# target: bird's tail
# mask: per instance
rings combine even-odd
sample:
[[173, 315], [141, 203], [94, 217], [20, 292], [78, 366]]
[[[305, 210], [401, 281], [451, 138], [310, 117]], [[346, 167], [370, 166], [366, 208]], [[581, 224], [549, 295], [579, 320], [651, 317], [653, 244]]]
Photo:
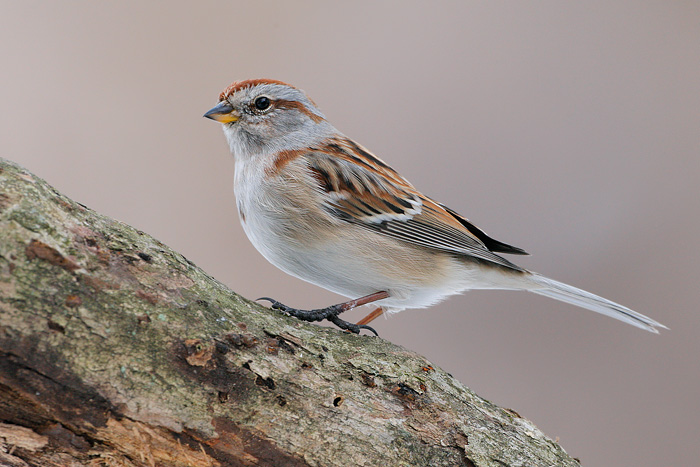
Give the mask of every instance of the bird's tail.
[[663, 328], [667, 329], [667, 327], [648, 317], [619, 304], [596, 295], [574, 287], [548, 278], [532, 272], [532, 279], [535, 285], [533, 288], [528, 288], [528, 291], [578, 306], [619, 320], [653, 333], [658, 333], [657, 328]]

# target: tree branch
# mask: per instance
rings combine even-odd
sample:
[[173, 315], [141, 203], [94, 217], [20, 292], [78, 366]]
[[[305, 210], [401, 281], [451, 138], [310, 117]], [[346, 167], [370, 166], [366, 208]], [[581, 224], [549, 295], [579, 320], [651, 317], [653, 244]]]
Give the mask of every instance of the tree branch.
[[146, 234], [97, 213], [61, 195], [42, 180], [14, 164], [0, 159], [0, 423], [0, 465], [182, 466], [429, 466], [579, 466], [577, 462], [527, 420], [485, 401], [419, 355], [379, 338], [355, 335], [303, 323], [243, 299], [177, 253]]

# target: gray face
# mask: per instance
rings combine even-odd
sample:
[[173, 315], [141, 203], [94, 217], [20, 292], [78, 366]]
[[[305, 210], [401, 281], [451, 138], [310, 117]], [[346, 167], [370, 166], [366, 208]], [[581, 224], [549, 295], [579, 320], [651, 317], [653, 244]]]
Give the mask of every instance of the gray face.
[[235, 90], [225, 99], [239, 116], [237, 121], [224, 124], [224, 129], [232, 151], [236, 157], [243, 157], [283, 150], [300, 149], [311, 145], [335, 131], [322, 114], [302, 91], [286, 85], [274, 83], [262, 83]]

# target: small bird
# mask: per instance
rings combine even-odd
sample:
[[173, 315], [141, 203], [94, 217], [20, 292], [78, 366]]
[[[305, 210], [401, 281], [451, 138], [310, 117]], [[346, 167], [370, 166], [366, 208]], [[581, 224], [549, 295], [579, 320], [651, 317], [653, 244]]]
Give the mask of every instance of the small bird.
[[[234, 189], [240, 220], [247, 236], [254, 246], [269, 262], [291, 275], [352, 299], [343, 303], [316, 310], [299, 310], [268, 298], [273, 308], [306, 321], [329, 320], [342, 329], [358, 333], [362, 328], [377, 334], [367, 323], [384, 312], [391, 314], [409, 308], [428, 307], [451, 295], [472, 289], [504, 289], [529, 291], [603, 314], [654, 333], [665, 326], [622, 305], [522, 268], [504, 258], [499, 254], [527, 254], [524, 250], [493, 239], [467, 219], [448, 207], [424, 195], [392, 168], [365, 148], [337, 130], [303, 91], [280, 81], [268, 79], [235, 81], [219, 95], [219, 103], [203, 116], [221, 123], [235, 161]], [[375, 303], [379, 307], [356, 325], [338, 318], [340, 313], [366, 303]]]

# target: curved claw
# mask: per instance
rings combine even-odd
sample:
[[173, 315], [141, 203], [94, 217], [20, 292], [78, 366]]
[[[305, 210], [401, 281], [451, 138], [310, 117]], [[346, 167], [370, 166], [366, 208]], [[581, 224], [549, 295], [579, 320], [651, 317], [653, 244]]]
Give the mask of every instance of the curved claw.
[[360, 324], [356, 325], [361, 329], [365, 329], [370, 331], [377, 337], [379, 337], [378, 334], [375, 329], [367, 325]]
[[285, 305], [274, 299], [267, 297], [262, 297], [255, 300], [256, 302], [262, 300], [263, 300], [267, 301], [271, 303], [270, 308], [276, 310], [280, 310], [284, 312], [288, 312], [288, 307]]

